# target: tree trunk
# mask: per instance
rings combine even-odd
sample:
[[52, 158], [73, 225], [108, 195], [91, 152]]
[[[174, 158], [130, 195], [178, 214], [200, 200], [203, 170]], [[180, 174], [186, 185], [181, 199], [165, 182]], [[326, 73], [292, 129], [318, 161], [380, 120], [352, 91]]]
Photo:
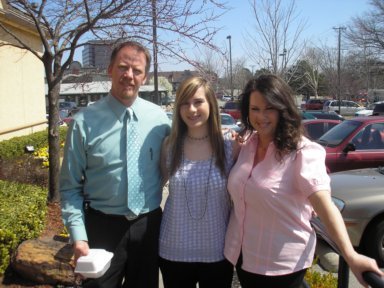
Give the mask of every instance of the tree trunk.
[[59, 120], [59, 114], [58, 103], [60, 87], [60, 82], [54, 84], [54, 86], [48, 85], [49, 89], [48, 94], [49, 111], [48, 132], [49, 154], [49, 183], [48, 202], [60, 202], [59, 185], [60, 157]]

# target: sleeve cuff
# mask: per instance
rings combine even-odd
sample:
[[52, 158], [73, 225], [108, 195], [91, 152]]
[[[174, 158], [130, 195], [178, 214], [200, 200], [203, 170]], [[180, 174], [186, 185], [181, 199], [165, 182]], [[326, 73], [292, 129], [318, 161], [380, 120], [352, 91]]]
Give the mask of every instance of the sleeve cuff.
[[70, 237], [73, 242], [76, 241], [80, 241], [80, 240], [84, 241], [88, 241], [87, 234], [84, 226], [75, 226], [77, 227], [72, 227], [69, 229], [70, 233]]

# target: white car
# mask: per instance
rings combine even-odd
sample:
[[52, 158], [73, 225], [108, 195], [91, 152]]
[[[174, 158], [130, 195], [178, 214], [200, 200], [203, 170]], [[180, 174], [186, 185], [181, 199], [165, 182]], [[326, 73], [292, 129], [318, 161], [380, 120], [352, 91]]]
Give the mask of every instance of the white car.
[[337, 100], [328, 100], [324, 103], [323, 110], [324, 111], [334, 111], [339, 114], [342, 115], [347, 115], [354, 116], [356, 112], [365, 109], [357, 103], [352, 101], [345, 100], [341, 100], [341, 105], [339, 105], [339, 101]]
[[230, 129], [236, 131], [234, 132], [239, 132], [241, 129], [241, 124], [240, 122], [236, 122], [234, 118], [229, 114], [225, 113], [220, 113], [221, 121], [221, 125], [222, 129]]
[[223, 95], [221, 98], [222, 101], [231, 101], [232, 99], [232, 97], [228, 95]]
[[366, 109], [358, 111], [355, 114], [356, 117], [368, 116], [372, 116], [374, 108], [378, 104], [384, 103], [384, 101], [378, 101], [380, 102], [376, 102], [369, 104], [366, 108]]

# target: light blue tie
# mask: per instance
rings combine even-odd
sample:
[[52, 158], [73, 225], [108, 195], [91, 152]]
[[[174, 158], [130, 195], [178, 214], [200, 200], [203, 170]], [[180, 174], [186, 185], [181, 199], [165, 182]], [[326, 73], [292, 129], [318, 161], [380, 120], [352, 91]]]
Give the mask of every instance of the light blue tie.
[[144, 193], [140, 190], [141, 183], [139, 173], [139, 155], [141, 147], [138, 135], [137, 125], [137, 121], [134, 121], [133, 112], [132, 108], [127, 108], [128, 117], [129, 122], [127, 124], [127, 165], [128, 187], [128, 207], [135, 215], [139, 215], [141, 211], [144, 206]]

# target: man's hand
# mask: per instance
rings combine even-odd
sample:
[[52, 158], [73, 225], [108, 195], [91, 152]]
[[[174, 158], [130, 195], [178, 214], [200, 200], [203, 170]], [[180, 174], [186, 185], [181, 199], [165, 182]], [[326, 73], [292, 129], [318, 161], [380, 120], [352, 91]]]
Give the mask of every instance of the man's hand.
[[75, 266], [79, 257], [88, 255], [89, 251], [89, 246], [87, 241], [79, 240], [77, 241], [75, 241], [73, 245], [74, 253], [74, 258]]

